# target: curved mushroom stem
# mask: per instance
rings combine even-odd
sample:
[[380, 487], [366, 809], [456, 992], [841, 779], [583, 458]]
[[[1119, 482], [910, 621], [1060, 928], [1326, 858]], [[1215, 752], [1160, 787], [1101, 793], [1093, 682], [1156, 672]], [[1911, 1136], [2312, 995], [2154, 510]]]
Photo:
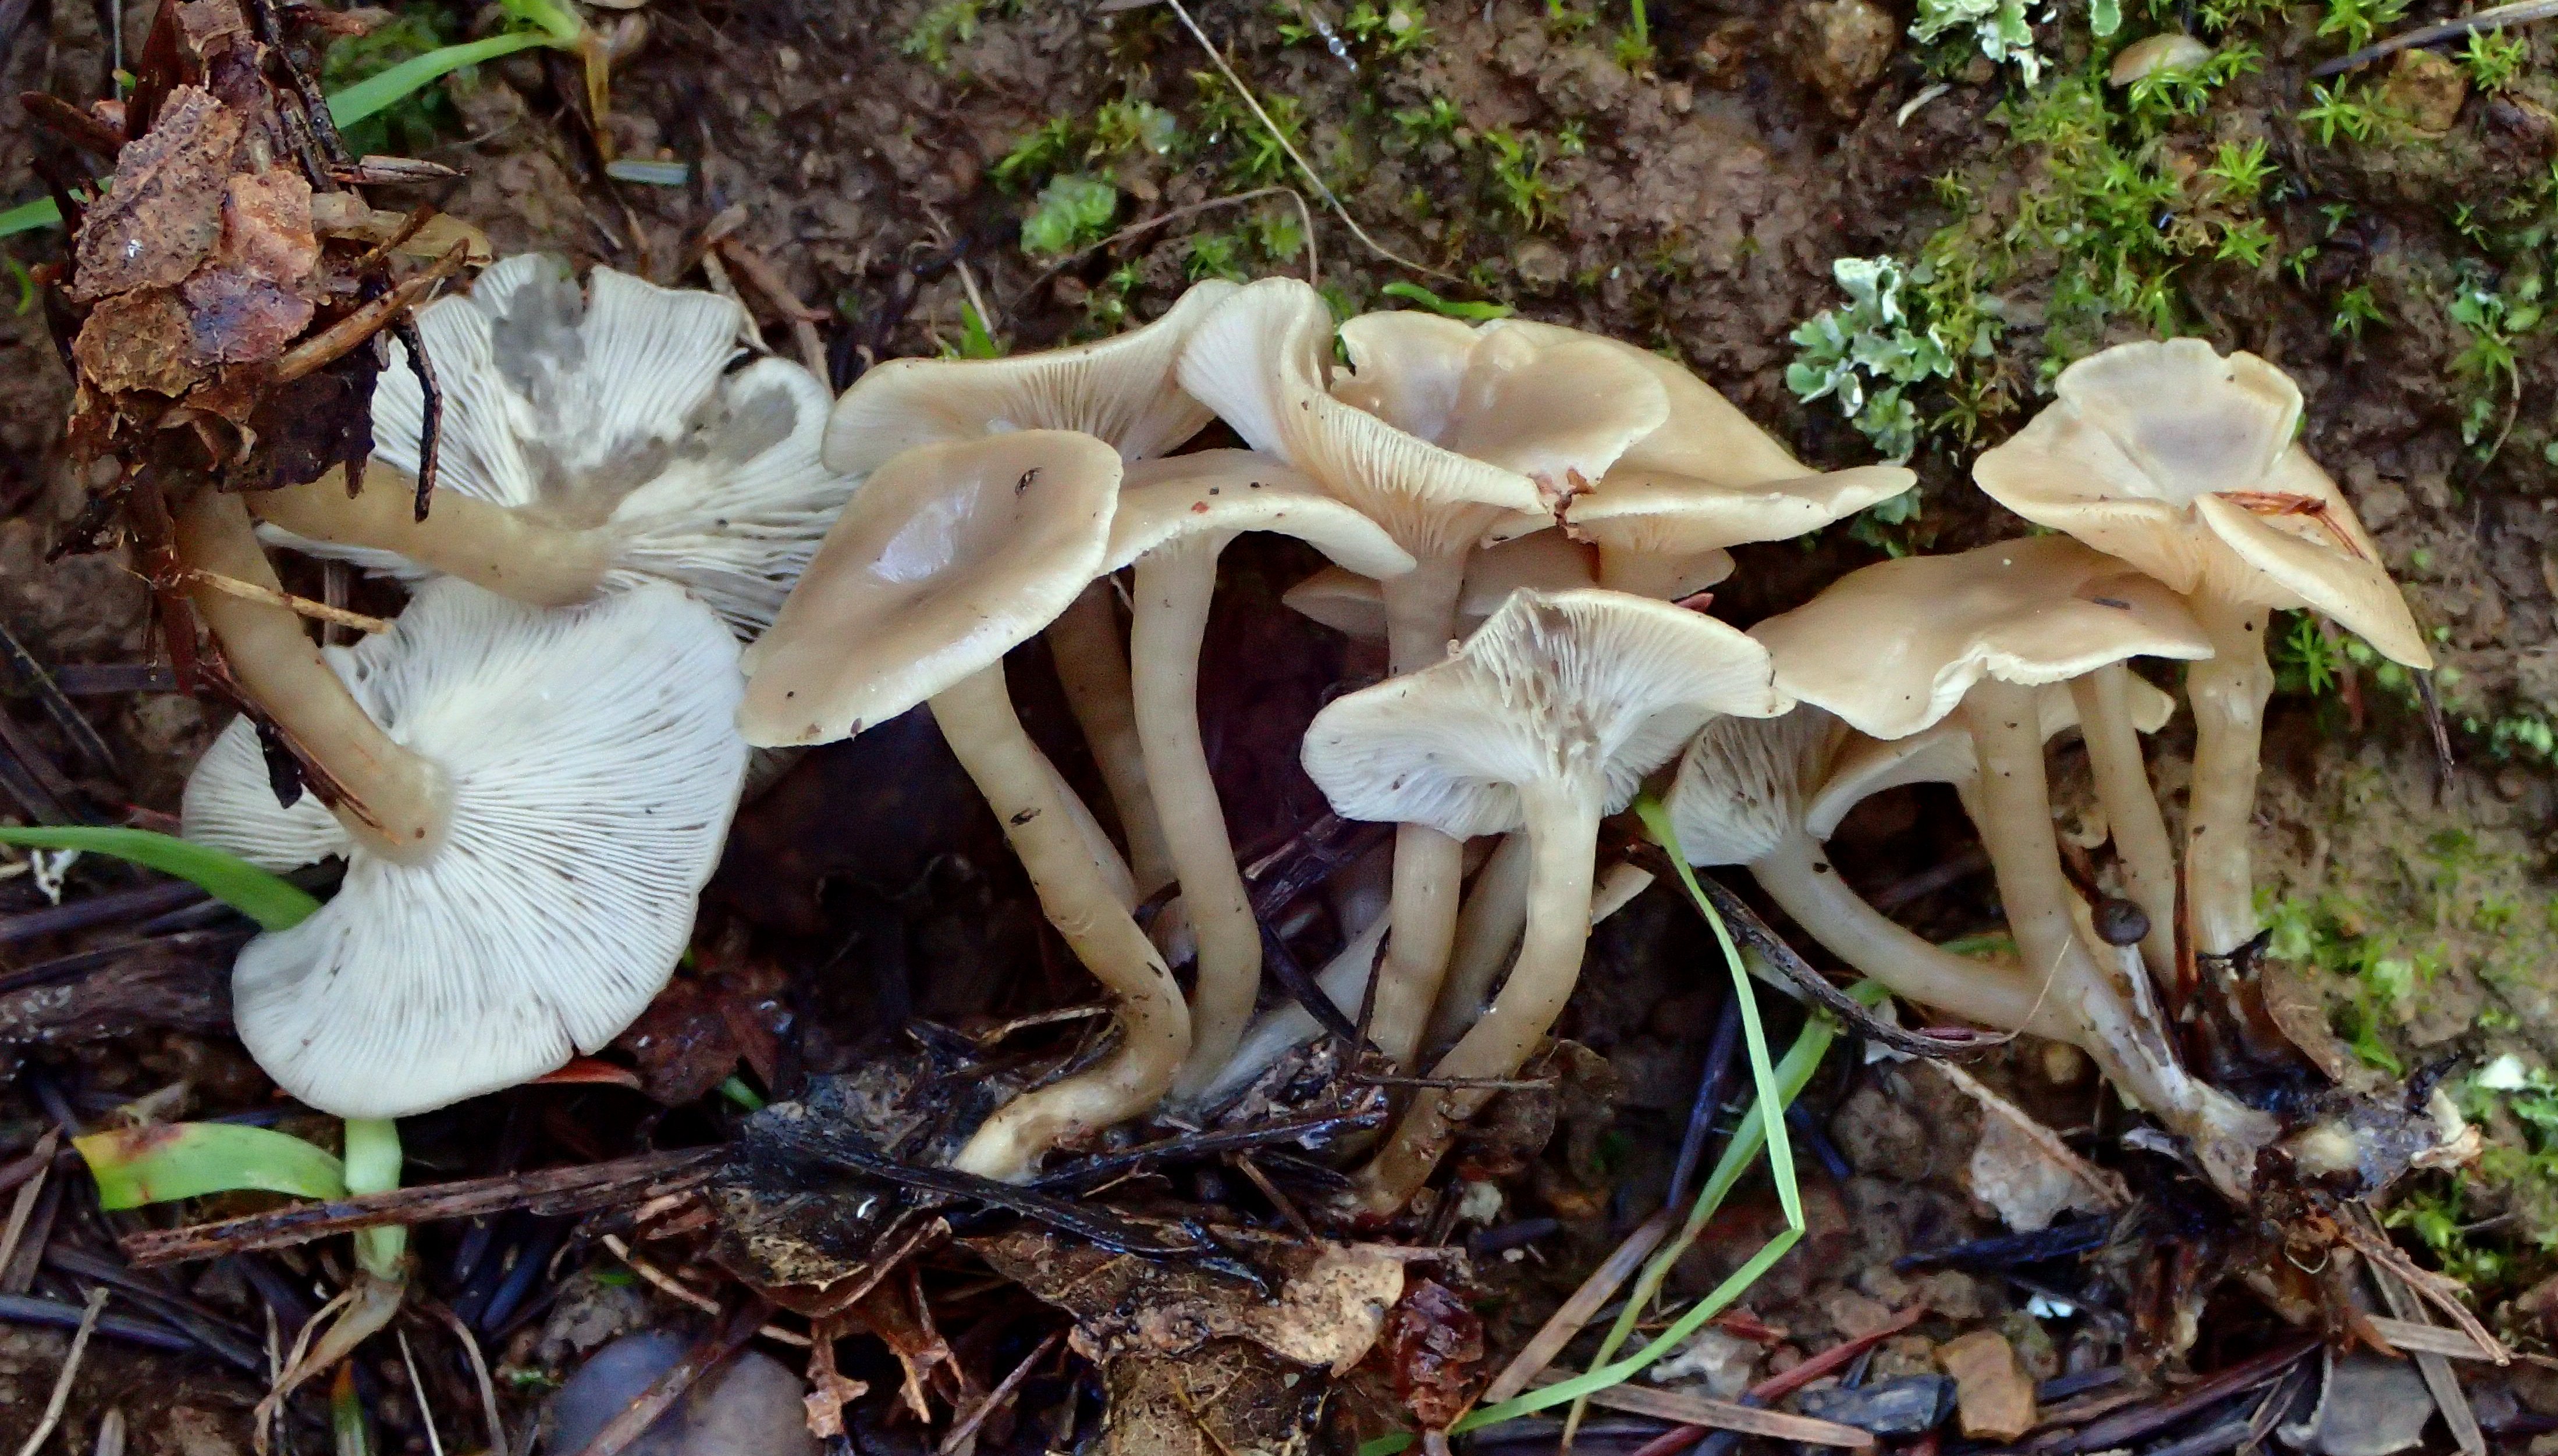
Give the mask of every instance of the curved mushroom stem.
[[1505, 835], [1480, 869], [1465, 896], [1459, 914], [1449, 968], [1419, 1045], [1425, 1058], [1444, 1054], [1480, 1016], [1522, 934], [1532, 860], [1526, 836], [1519, 831]]
[[[300, 617], [292, 609], [199, 585], [191, 590], [192, 602], [211, 628], [241, 688], [333, 782], [340, 797], [331, 810], [357, 844], [396, 862], [416, 863], [434, 856], [451, 824], [452, 787], [441, 767], [395, 742], [359, 706], [305, 631]], [[254, 533], [241, 497], [206, 487], [177, 509], [175, 520], [179, 556], [190, 569], [279, 593], [281, 586]]]
[[2145, 757], [2128, 704], [2129, 668], [2118, 661], [2076, 678], [2069, 684], [2097, 793], [2124, 872], [2128, 895], [2147, 914], [2150, 930], [2141, 943], [2143, 959], [2161, 985], [2173, 984], [2175, 976], [2176, 861], [2172, 845], [2146, 766]]
[[2190, 1141], [2202, 1166], [2232, 1198], [2244, 1201], [2257, 1147], [2272, 1140], [2272, 1121], [2238, 1105], [2181, 1068], [2137, 956], [2108, 968], [2097, 964], [2078, 933], [2054, 832], [2033, 691], [1988, 677], [1971, 689], [1961, 708], [1979, 762], [1976, 819], [2029, 979], [2050, 978], [2049, 995], [2077, 1025], [2069, 1039], [2087, 1051], [2118, 1087]]
[[[395, 1122], [388, 1119], [347, 1119], [344, 1124], [344, 1161], [346, 1186], [351, 1195], [392, 1191], [400, 1186], [404, 1158]], [[407, 1243], [405, 1226], [392, 1225], [356, 1231], [354, 1237], [357, 1262], [365, 1271], [390, 1281], [404, 1278], [403, 1258]]]
[[1141, 740], [1128, 653], [1122, 648], [1111, 602], [1112, 588], [1105, 578], [1091, 583], [1045, 631], [1056, 672], [1117, 813], [1128, 849], [1130, 869], [1142, 902], [1174, 882], [1176, 875]]
[[1831, 953], [1902, 997], [1986, 1026], [2074, 1040], [2077, 1027], [2055, 1000], [2039, 996], [2041, 982], [2014, 969], [1954, 955], [1896, 923], [1848, 886], [1829, 861], [1824, 847], [1799, 828], [1749, 869], [1757, 880], [1791, 918]]
[[1261, 936], [1235, 857], [1202, 737], [1198, 704], [1199, 661], [1220, 553], [1231, 536], [1214, 531], [1178, 539], [1142, 557], [1137, 564], [1131, 641], [1136, 725], [1165, 842], [1199, 949], [1192, 1003], [1192, 1050], [1175, 1093], [1188, 1098], [1207, 1088], [1232, 1054], [1253, 1011], [1261, 973]]
[[994, 1114], [954, 1158], [954, 1168], [1003, 1181], [1025, 1180], [1045, 1151], [1069, 1138], [1091, 1133], [1151, 1107], [1167, 1090], [1191, 1046], [1190, 1018], [1175, 981], [1128, 911], [1117, 901], [1078, 831], [1060, 784], [1018, 722], [999, 663], [963, 679], [928, 702], [945, 739], [988, 802], [1031, 879], [1044, 911], [1076, 956], [1116, 996], [1122, 1034], [1119, 1047], [1096, 1067], [1017, 1098]]
[[528, 513], [451, 491], [439, 492], [426, 519], [416, 518], [414, 482], [386, 465], [368, 464], [355, 493], [345, 488], [343, 467], [311, 481], [246, 497], [258, 517], [301, 536], [328, 543], [386, 551], [531, 606], [554, 607], [587, 600], [597, 594], [611, 565], [612, 541], [605, 531], [575, 529], [543, 522]]
[[[1463, 871], [1464, 843], [1423, 825], [1403, 824], [1397, 829], [1386, 956], [1373, 998], [1368, 1037], [1397, 1067], [1410, 1066], [1441, 985], [1454, 944]], [[1380, 583], [1388, 623], [1389, 670], [1398, 677], [1442, 660], [1453, 632], [1469, 547], [1417, 556], [1415, 571]]]
[[2188, 694], [2196, 720], [2197, 739], [2188, 817], [2187, 871], [2194, 948], [2202, 954], [2227, 957], [2257, 934], [2250, 851], [2265, 706], [2274, 686], [2264, 647], [2268, 610], [2196, 595], [2187, 601], [2215, 648], [2215, 656], [2188, 665]]
[[[1431, 1070], [1437, 1079], [1503, 1079], [1517, 1071], [1562, 1011], [1578, 980], [1586, 943], [1604, 786], [1593, 777], [1589, 782], [1533, 783], [1519, 786], [1531, 861], [1525, 927], [1517, 960], [1493, 1004]], [[1427, 1180], [1452, 1139], [1456, 1125], [1474, 1115], [1492, 1095], [1486, 1089], [1424, 1089], [1346, 1196], [1363, 1216], [1388, 1218]]]

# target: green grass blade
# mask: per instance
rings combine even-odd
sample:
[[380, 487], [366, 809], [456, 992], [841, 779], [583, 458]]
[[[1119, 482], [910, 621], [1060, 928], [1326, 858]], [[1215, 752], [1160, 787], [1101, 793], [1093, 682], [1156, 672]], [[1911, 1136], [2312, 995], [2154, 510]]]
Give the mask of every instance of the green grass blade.
[[294, 884], [226, 852], [149, 831], [121, 827], [0, 827], [0, 845], [45, 849], [68, 849], [112, 856], [188, 880], [271, 932], [292, 928], [318, 910], [320, 902]]
[[0, 212], [0, 238], [58, 225], [63, 220], [58, 205], [51, 198], [43, 198]]
[[304, 1140], [263, 1127], [215, 1123], [161, 1125], [97, 1133], [73, 1139], [97, 1183], [102, 1207], [121, 1211], [152, 1203], [237, 1190], [261, 1190], [312, 1199], [333, 1199], [346, 1195], [341, 1159]]
[[509, 32], [435, 50], [388, 68], [328, 98], [332, 120], [343, 129], [377, 113], [457, 69], [540, 46], [558, 44], [551, 35], [539, 30]]
[[1470, 322], [1484, 322], [1510, 317], [1516, 312], [1511, 306], [1500, 304], [1448, 300], [1417, 284], [1399, 280], [1387, 284], [1380, 290], [1383, 295], [1410, 303], [1430, 312]]

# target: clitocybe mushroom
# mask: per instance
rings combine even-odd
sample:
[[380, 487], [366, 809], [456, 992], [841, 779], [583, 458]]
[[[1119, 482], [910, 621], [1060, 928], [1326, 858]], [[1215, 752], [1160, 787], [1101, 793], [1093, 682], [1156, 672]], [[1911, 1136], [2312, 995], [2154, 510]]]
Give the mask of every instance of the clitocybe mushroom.
[[[1454, 635], [1461, 638], [1470, 634], [1515, 591], [1524, 588], [1550, 592], [1597, 585], [1596, 552], [1556, 531], [1541, 531], [1474, 553], [1467, 568], [1454, 621]], [[1387, 635], [1383, 594], [1378, 581], [1339, 566], [1324, 566], [1282, 596], [1283, 604], [1326, 626], [1362, 641], [1384, 643]]]
[[[1345, 817], [1425, 824], [1454, 839], [1524, 828], [1531, 858], [1526, 925], [1517, 961], [1492, 1006], [1432, 1069], [1437, 1078], [1497, 1080], [1515, 1071], [1561, 1010], [1578, 977], [1589, 921], [1597, 829], [1601, 818], [1631, 800], [1641, 779], [1717, 713], [1769, 717], [1789, 705], [1772, 684], [1765, 649], [1725, 624], [1690, 611], [1623, 594], [1584, 589], [1557, 594], [1519, 593], [1445, 662], [1339, 699], [1317, 716], [1306, 738], [1304, 765]], [[1485, 1093], [1431, 1091], [1419, 1098], [1357, 1180], [1352, 1199], [1368, 1215], [1389, 1215], [1429, 1176], [1457, 1124], [1476, 1110]]]
[[[2012, 969], [1947, 953], [1891, 920], [1844, 883], [1823, 846], [1856, 803], [1894, 786], [1924, 782], [1952, 783], [1971, 800], [1980, 762], [1959, 714], [1901, 739], [1881, 740], [1862, 734], [1818, 707], [1804, 706], [1776, 720], [1720, 719], [1689, 743], [1665, 803], [1685, 858], [1697, 865], [1746, 865], [1781, 908], [1842, 961], [1903, 996], [1986, 1025], [2075, 1040], [2080, 1031], [2041, 990], [2041, 982]], [[2037, 689], [2038, 736], [2048, 739], [2074, 724], [2073, 701], [2064, 687]], [[2163, 726], [2173, 705], [2165, 695], [2141, 685], [2131, 710], [2144, 731]]]
[[[1231, 282], [1209, 279], [1194, 285], [1158, 320], [1107, 338], [1071, 347], [987, 359], [894, 359], [869, 369], [836, 402], [825, 432], [824, 459], [836, 470], [865, 475], [906, 449], [1030, 429], [1078, 431], [1104, 441], [1128, 463], [1170, 454], [1209, 423], [1210, 411], [1184, 391], [1173, 375], [1181, 349], [1206, 313], [1237, 289]], [[1053, 661], [1120, 818], [1138, 892], [1149, 899], [1173, 880], [1171, 860], [1136, 735], [1127, 657], [1121, 645], [1108, 584], [1095, 582], [1046, 631]]]
[[1196, 1095], [1225, 1063], [1253, 1012], [1261, 964], [1260, 932], [1235, 858], [1201, 733], [1197, 698], [1199, 663], [1219, 555], [1243, 531], [1279, 532], [1306, 541], [1349, 569], [1387, 580], [1411, 569], [1412, 559], [1384, 530], [1299, 473], [1255, 453], [1220, 449], [1131, 465], [1123, 481], [1103, 570], [1135, 566], [1130, 651], [1137, 726], [1152, 792], [1198, 946], [1198, 970], [1192, 1001], [1192, 1055], [1176, 1091]]
[[2300, 391], [2285, 374], [2251, 353], [2219, 356], [2202, 339], [2123, 344], [2072, 364], [2057, 380], [2058, 399], [2013, 439], [1980, 457], [1974, 476], [1987, 493], [2032, 522], [2067, 533], [2184, 594], [2215, 652], [2187, 676], [2198, 738], [2188, 821], [2186, 871], [2196, 949], [2207, 955], [2229, 956], [2256, 935], [2249, 843], [2265, 704], [2273, 687], [2263, 641], [2269, 608], [2314, 608], [2359, 634], [2384, 656], [2415, 669], [2433, 665], [2425, 641], [2346, 499], [2294, 438], [2301, 413]]
[[1032, 430], [913, 449], [878, 468], [836, 524], [770, 631], [747, 654], [751, 677], [739, 721], [756, 745], [809, 744], [847, 737], [925, 702], [1023, 862], [1044, 909], [1074, 954], [1117, 998], [1121, 1045], [1098, 1066], [1016, 1099], [987, 1120], [954, 1160], [959, 1169], [1002, 1180], [1027, 1178], [1046, 1149], [1145, 1110], [1166, 1092], [1191, 1047], [1190, 1019], [1177, 985], [1087, 846], [1062, 781], [1022, 728], [1005, 687], [1003, 656], [1052, 621], [1102, 569], [1122, 473], [1120, 457], [1100, 440], [1072, 432]]
[[1877, 738], [1904, 737], [1959, 713], [1981, 768], [1970, 802], [2028, 977], [2080, 1029], [2074, 1037], [2127, 1092], [2191, 1140], [2199, 1160], [2223, 1190], [2244, 1194], [2256, 1149], [2271, 1135], [2265, 1121], [2181, 1073], [2145, 975], [2099, 964], [2079, 936], [2052, 820], [2035, 687], [2068, 681], [2136, 654], [2192, 660], [2207, 657], [2211, 645], [2178, 597], [2147, 578], [2064, 537], [2011, 541], [1956, 555], [1894, 560], [1851, 574], [1804, 607], [1761, 623], [1752, 632], [1776, 658], [1777, 686]]
[[1905, 467], [1878, 464], [1822, 473], [1808, 469], [1715, 390], [1680, 364], [1630, 344], [1532, 321], [1504, 320], [1486, 326], [1487, 331], [1522, 334], [1546, 347], [1585, 339], [1603, 345], [1648, 373], [1661, 387], [1666, 407], [1664, 422], [1625, 450], [1604, 473], [1558, 498], [1552, 517], [1523, 517], [1495, 528], [1493, 536], [1505, 538], [1520, 530], [1539, 531], [1558, 518], [1568, 534], [1598, 546], [1601, 587], [1674, 600], [1715, 585], [1731, 572], [1730, 546], [1799, 536], [1910, 489], [1917, 476]]
[[[1487, 530], [1504, 516], [1543, 509], [1546, 496], [1604, 472], [1625, 446], [1660, 425], [1665, 409], [1659, 385], [1596, 338], [1541, 348], [1523, 334], [1492, 334], [1410, 314], [1368, 315], [1342, 331], [1354, 369], [1332, 390], [1325, 383], [1333, 331], [1329, 308], [1312, 288], [1295, 280], [1269, 279], [1248, 286], [1211, 311], [1184, 350], [1179, 372], [1183, 385], [1254, 447], [1308, 473], [1326, 490], [1383, 526], [1414, 559], [1416, 568], [1383, 584], [1390, 671], [1406, 674], [1441, 660], [1452, 634], [1468, 557]], [[1397, 1063], [1409, 1062], [1444, 975], [1458, 908], [1462, 845], [1420, 824], [1398, 830], [1387, 965], [1375, 993], [1370, 1036]]]
[[424, 585], [390, 632], [327, 653], [326, 672], [399, 750], [433, 766], [446, 788], [449, 821], [425, 855], [386, 856], [304, 798], [279, 807], [251, 722], [238, 720], [218, 737], [191, 776], [184, 802], [185, 835], [278, 870], [336, 856], [349, 861], [340, 892], [305, 922], [252, 940], [233, 967], [233, 1013], [241, 1040], [280, 1086], [312, 1106], [352, 1120], [402, 1117], [516, 1084], [605, 1046], [648, 1005], [687, 947], [698, 892], [717, 863], [744, 770], [747, 748], [732, 723], [742, 687], [735, 640], [708, 608], [668, 583], [649, 584], [574, 609], [530, 609], [454, 579]]
[[301, 549], [402, 576], [447, 572], [530, 605], [561, 605], [651, 579], [674, 580], [704, 598], [744, 637], [766, 626], [857, 480], [820, 463], [818, 449], [832, 401], [824, 384], [798, 364], [771, 356], [732, 370], [748, 321], [738, 304], [714, 294], [663, 289], [604, 267], [593, 268], [584, 292], [555, 258], [523, 254], [493, 265], [471, 290], [421, 309], [417, 323], [443, 396], [436, 491], [423, 518], [415, 511], [425, 401], [415, 373], [402, 366], [383, 369], [372, 400], [375, 454], [352, 492], [341, 473], [248, 497], [251, 508]]

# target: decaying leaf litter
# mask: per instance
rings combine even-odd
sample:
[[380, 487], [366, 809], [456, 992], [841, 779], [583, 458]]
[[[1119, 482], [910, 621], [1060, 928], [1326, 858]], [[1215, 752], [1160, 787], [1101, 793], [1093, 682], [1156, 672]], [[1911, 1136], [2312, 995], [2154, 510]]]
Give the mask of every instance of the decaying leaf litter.
[[[1029, 14], [963, 4], [859, 18], [648, 7], [452, 82], [399, 138], [467, 176], [368, 196], [366, 228], [305, 263], [246, 186], [230, 233], [177, 244], [163, 289], [237, 330], [212, 349], [129, 346], [182, 314], [124, 288], [79, 366], [122, 387], [206, 388], [182, 420], [70, 399], [37, 313], [21, 315], [12, 477], [10, 790], [29, 818], [164, 825], [206, 728], [152, 673], [186, 665], [141, 627], [150, 557], [36, 559], [127, 481], [223, 463], [289, 478], [345, 459], [353, 412], [291, 394], [270, 364], [361, 291], [325, 286], [380, 247], [421, 200], [493, 239], [744, 299], [776, 349], [849, 379], [889, 356], [1033, 348], [1157, 317], [1189, 276], [1293, 272], [1311, 230], [1340, 309], [1484, 299], [1678, 354], [1808, 460], [1852, 467], [1913, 450], [1923, 489], [1795, 546], [1742, 547], [1717, 614], [1757, 621], [1886, 551], [1945, 551], [2011, 535], [1964, 479], [1974, 454], [2014, 433], [2058, 365], [2125, 338], [2189, 331], [2269, 357], [2303, 383], [2309, 434], [2428, 630], [2456, 758], [2438, 768], [2411, 678], [2309, 617], [2274, 619], [2277, 697], [2257, 844], [2272, 955], [2231, 969], [2262, 993], [2202, 1002], [2184, 1051], [2211, 1084], [2297, 1115], [2329, 1080], [2357, 1089], [2372, 1145], [2419, 1157], [2438, 1090], [2496, 1139], [2473, 1172], [2404, 1181], [2375, 1213], [2315, 1196], [2240, 1219], [2126, 1125], [2071, 1054], [2029, 1040], [1953, 1066], [1798, 1056], [1813, 1112], [1791, 1120], [1804, 1242], [1674, 1357], [1675, 1380], [1607, 1385], [1572, 1439], [1682, 1450], [1706, 1433], [2218, 1450], [2270, 1434], [2325, 1450], [2385, 1449], [2433, 1392], [2506, 1439], [2537, 1430], [2534, 1115], [2540, 1106], [2538, 645], [2546, 636], [2537, 299], [2550, 126], [2530, 30], [2309, 91], [2313, 66], [2429, 15], [2238, 6], [2028, 25], [2035, 80], [2001, 26], [1839, 3], [1773, 16], [1398, 6], [1195, 13], [1262, 106], [1242, 106], [1175, 16]], [[994, 1101], [1108, 1022], [1015, 874], [999, 832], [919, 714], [810, 755], [739, 817], [684, 973], [616, 1049], [535, 1087], [405, 1122], [411, 1187], [356, 1199], [428, 1211], [409, 1312], [287, 1409], [283, 1439], [318, 1442], [335, 1414], [407, 1444], [483, 1443], [619, 1327], [664, 1331], [584, 1380], [591, 1433], [722, 1386], [813, 1391], [794, 1428], [852, 1442], [1345, 1442], [1460, 1420], [1487, 1381], [1507, 1396], [1609, 1357], [1528, 1338], [1555, 1305], [1635, 1350], [1787, 1225], [1776, 1191], [1755, 1177], [1697, 1231], [1657, 1301], [1617, 1310], [1621, 1288], [1677, 1227], [1724, 1130], [1751, 1139], [1748, 1062], [1712, 939], [1664, 889], [1602, 923], [1560, 1042], [1478, 1117], [1429, 1212], [1308, 1259], [1347, 1143], [1420, 1093], [1339, 1043], [1227, 1127], [1148, 1126], [1013, 1195], [924, 1175]], [[13, 877], [11, 1027], [25, 1096], [8, 1281], [30, 1320], [78, 1324], [88, 1289], [117, 1284], [58, 1403], [59, 1347], [28, 1335], [10, 1428], [60, 1404], [56, 1439], [245, 1444], [272, 1356], [346, 1274], [342, 1217], [261, 1213], [254, 1194], [199, 1200], [169, 1252], [237, 1251], [167, 1281], [42, 1135], [251, 1110], [328, 1142], [336, 1124], [290, 1109], [220, 1033], [240, 921], [88, 855], [55, 908], [29, 871]], [[1295, 766], [1298, 735], [1326, 699], [1385, 662], [1278, 604], [1315, 561], [1246, 536], [1219, 573], [1202, 700], [1235, 848], [1253, 883], [1321, 886], [1264, 908], [1288, 959], [1323, 966], [1362, 857]], [[1865, 893], [1940, 940], [1999, 929], [1998, 903], [1950, 794], [1901, 789], [1836, 826]], [[81, 107], [102, 94], [112, 27], [66, 5], [14, 25], [11, 77]], [[1087, 803], [1113, 802], [1036, 652], [1012, 673], [1021, 714]], [[2109, 94], [2096, 79], [2126, 41], [2181, 23], [2219, 59], [2200, 75]], [[397, 590], [286, 556], [280, 590], [364, 626], [401, 611]], [[1437, 271], [1401, 272], [1285, 196], [1185, 210], [1302, 178], [1292, 146], [1382, 244]], [[2055, 755], [2064, 873], [2111, 875], [2074, 748]], [[2456, 1273], [2520, 1363], [2488, 1374], [2434, 1267]], [[1457, 1440], [1556, 1443], [1555, 1407]], [[1351, 1342], [1380, 1341], [1334, 1389], [1309, 1333]], [[70, 153], [52, 171], [68, 192], [114, 161]], [[2185, 751], [2150, 755], [2173, 813]], [[484, 1387], [454, 1330], [467, 1325], [495, 1368]], [[1765, 996], [1775, 1051], [1800, 1016]]]

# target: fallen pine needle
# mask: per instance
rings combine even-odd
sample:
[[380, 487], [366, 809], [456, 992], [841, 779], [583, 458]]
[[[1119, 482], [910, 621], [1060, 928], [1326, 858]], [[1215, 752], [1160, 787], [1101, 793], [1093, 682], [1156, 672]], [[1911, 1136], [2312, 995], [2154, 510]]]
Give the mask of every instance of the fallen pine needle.
[[102, 1285], [91, 1290], [80, 1325], [75, 1333], [39, 1424], [19, 1450], [19, 1456], [35, 1456], [57, 1427], [66, 1409], [71, 1391], [83, 1359], [86, 1347], [111, 1292]]
[[1674, 1212], [1666, 1207], [1638, 1226], [1549, 1318], [1478, 1398], [1485, 1403], [1499, 1403], [1523, 1391], [1539, 1376], [1667, 1236], [1674, 1224]]
[[214, 573], [192, 569], [184, 573], [184, 585], [205, 588], [243, 599], [286, 608], [303, 616], [370, 633], [388, 631], [392, 624], [388, 619], [367, 615]]
[[[621, 1236], [608, 1234], [601, 1240], [606, 1248], [643, 1280], [660, 1291], [703, 1312], [717, 1314], [721, 1309], [716, 1300], [691, 1288], [646, 1260], [635, 1255]], [[760, 1336], [787, 1345], [806, 1347], [811, 1344], [811, 1338], [769, 1323], [758, 1332]]]
[[1026, 1379], [1037, 1363], [1050, 1353], [1064, 1336], [1061, 1331], [1052, 1333], [976, 1405], [973, 1410], [944, 1437], [938, 1448], [938, 1456], [951, 1456]]

